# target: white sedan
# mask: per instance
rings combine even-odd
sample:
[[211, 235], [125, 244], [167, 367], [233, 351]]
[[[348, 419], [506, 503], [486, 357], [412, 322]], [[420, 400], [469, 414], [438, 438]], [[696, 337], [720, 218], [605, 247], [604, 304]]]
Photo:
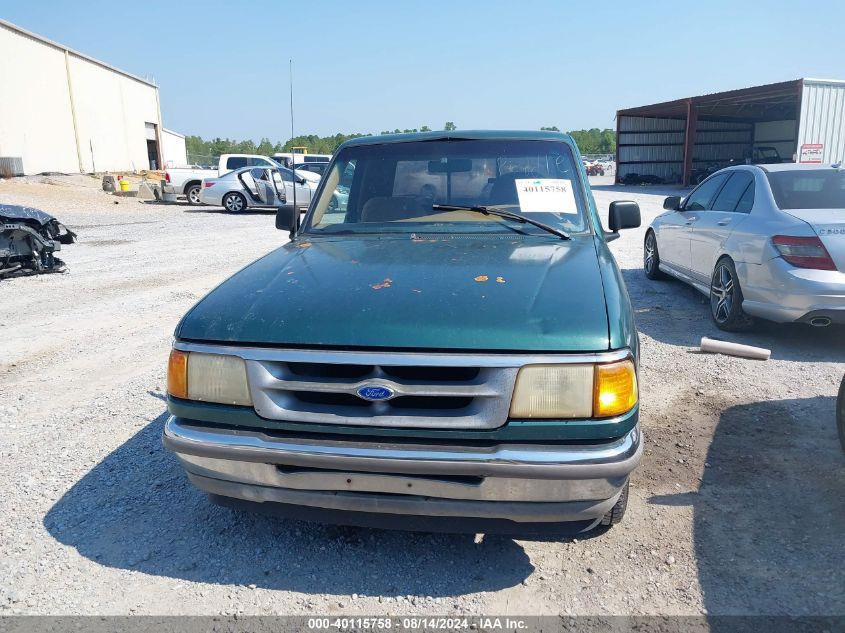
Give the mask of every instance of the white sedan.
[[769, 165], [740, 165], [716, 172], [684, 198], [673, 196], [666, 198], [663, 206], [668, 211], [652, 221], [644, 240], [644, 271], [651, 280], [669, 275], [688, 283], [709, 297], [712, 317], [718, 327], [727, 331], [748, 328], [756, 317], [777, 322], [800, 322], [822, 327], [835, 323], [845, 324], [845, 171], [838, 165], [773, 164]]
[[[202, 179], [199, 201], [206, 205], [223, 206], [229, 213], [238, 213], [250, 208], [274, 208], [294, 204], [294, 176], [292, 171], [286, 168], [257, 167], [253, 166], [235, 170], [218, 177]], [[297, 206], [302, 211], [306, 210], [317, 187], [320, 179], [310, 172], [307, 178], [296, 171], [295, 197]]]

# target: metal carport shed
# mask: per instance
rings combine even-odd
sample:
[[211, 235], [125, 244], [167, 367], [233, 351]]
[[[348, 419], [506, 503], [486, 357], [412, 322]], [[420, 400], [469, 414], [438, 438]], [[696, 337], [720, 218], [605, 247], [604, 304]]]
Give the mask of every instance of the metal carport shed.
[[845, 157], [845, 80], [798, 79], [790, 81], [694, 97], [617, 111], [616, 183], [657, 182], [691, 184], [714, 169], [736, 163], [755, 162], [795, 162], [824, 163], [840, 161]]

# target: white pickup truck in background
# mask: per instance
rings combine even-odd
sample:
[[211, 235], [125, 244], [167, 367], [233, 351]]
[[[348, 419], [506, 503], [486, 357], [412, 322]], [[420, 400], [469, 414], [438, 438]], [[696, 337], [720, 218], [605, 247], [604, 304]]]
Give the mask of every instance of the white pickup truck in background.
[[165, 178], [164, 193], [166, 197], [179, 196], [185, 196], [190, 204], [195, 205], [201, 204], [199, 197], [201, 187], [201, 183], [204, 178], [209, 178], [217, 176], [218, 172], [212, 169], [204, 169], [196, 167], [179, 167], [165, 169]]
[[294, 164], [299, 165], [305, 163], [311, 163], [315, 162], [320, 163], [328, 162], [332, 159], [332, 154], [324, 154], [286, 153], [274, 153], [271, 158], [285, 166], [291, 168]]
[[[269, 167], [278, 167], [279, 163], [267, 156], [240, 154], [224, 154], [220, 156], [217, 170], [194, 167], [186, 167], [168, 168], [165, 172], [165, 179], [164, 194], [171, 197], [185, 196], [190, 205], [201, 205], [200, 194], [202, 179], [218, 177], [237, 169], [248, 166]], [[304, 170], [296, 173], [309, 181], [315, 182], [320, 180], [320, 175]]]

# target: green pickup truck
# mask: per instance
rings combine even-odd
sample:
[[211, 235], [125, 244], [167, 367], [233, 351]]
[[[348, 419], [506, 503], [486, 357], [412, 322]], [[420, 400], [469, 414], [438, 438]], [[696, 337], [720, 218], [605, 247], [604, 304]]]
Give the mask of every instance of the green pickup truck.
[[552, 530], [583, 531], [618, 522], [626, 510], [629, 477], [642, 455], [638, 391], [638, 338], [627, 290], [607, 244], [622, 229], [641, 225], [637, 203], [622, 201], [610, 205], [607, 232], [602, 227], [578, 151], [570, 136], [554, 132], [483, 132], [431, 133], [358, 138], [343, 144], [334, 156], [303, 219], [291, 208], [278, 208], [275, 226], [290, 231], [290, 241], [232, 276], [195, 305], [178, 324], [168, 369], [168, 418], [163, 439], [165, 447], [176, 454], [192, 482], [221, 504], [251, 507], [301, 519], [426, 530], [527, 533]]

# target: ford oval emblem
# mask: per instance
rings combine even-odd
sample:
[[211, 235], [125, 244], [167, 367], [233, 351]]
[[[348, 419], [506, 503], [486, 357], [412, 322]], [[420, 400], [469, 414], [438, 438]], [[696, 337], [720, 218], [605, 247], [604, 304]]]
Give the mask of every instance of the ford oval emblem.
[[395, 395], [394, 391], [388, 387], [380, 385], [366, 385], [361, 387], [357, 391], [357, 395], [365, 400], [372, 401], [381, 401], [390, 399]]

